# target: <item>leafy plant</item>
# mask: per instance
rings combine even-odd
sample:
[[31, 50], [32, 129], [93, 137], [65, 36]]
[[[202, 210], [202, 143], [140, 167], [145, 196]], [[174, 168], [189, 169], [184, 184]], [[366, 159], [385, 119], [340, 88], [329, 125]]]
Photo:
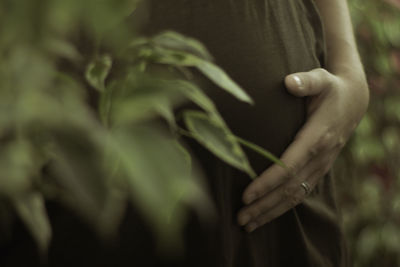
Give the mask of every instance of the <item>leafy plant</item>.
[[[131, 31], [128, 16], [136, 7], [138, 1], [130, 0], [77, 1], [5, 0], [0, 2], [0, 68], [0, 212], [1, 220], [10, 215], [10, 209], [14, 209], [27, 226], [42, 252], [47, 250], [51, 237], [51, 225], [46, 210], [46, 199], [60, 202], [72, 209], [94, 227], [103, 237], [112, 237], [122, 220], [127, 200], [137, 206], [157, 234], [161, 245], [175, 241], [179, 247], [179, 235], [185, 220], [188, 207], [192, 207], [203, 216], [213, 210], [206, 192], [201, 186], [201, 171], [193, 167], [191, 156], [180, 139], [181, 134], [193, 137], [222, 160], [254, 177], [254, 173], [240, 144], [244, 144], [283, 166], [281, 162], [266, 151], [235, 136], [229, 129], [210, 98], [190, 78], [191, 68], [196, 68], [206, 77], [235, 97], [250, 104], [253, 100], [224, 71], [212, 62], [212, 57], [203, 45], [197, 41], [172, 32], [161, 33], [151, 38], [138, 37]], [[176, 109], [189, 101], [197, 105], [199, 110], [181, 110], [182, 114], [176, 114]], [[176, 120], [183, 117], [186, 129]]]

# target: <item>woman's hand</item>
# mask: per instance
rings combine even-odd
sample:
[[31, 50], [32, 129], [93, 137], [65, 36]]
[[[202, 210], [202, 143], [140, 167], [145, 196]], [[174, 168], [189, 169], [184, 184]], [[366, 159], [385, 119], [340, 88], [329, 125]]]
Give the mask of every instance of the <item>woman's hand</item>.
[[285, 169], [276, 164], [266, 170], [246, 188], [243, 194], [243, 200], [246, 205], [238, 214], [238, 222], [249, 232], [273, 220], [302, 202], [307, 195], [311, 191], [330, 169], [339, 153], [358, 124], [366, 110], [368, 105], [369, 95], [365, 76], [351, 71], [342, 75], [334, 75], [323, 69], [316, 69], [309, 72], [291, 74], [285, 78], [285, 83], [290, 93], [299, 97], [309, 97], [308, 108], [308, 117], [305, 124], [296, 136], [294, 141], [283, 154], [281, 159], [289, 168]]

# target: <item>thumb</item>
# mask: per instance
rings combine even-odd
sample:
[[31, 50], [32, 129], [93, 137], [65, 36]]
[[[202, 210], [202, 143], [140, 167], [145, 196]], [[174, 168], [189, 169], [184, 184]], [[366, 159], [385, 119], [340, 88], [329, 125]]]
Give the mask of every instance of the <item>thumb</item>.
[[294, 95], [299, 97], [317, 95], [323, 91], [330, 88], [332, 84], [334, 76], [326, 70], [321, 68], [320, 68], [307, 72], [301, 72], [289, 75], [285, 77], [285, 84], [289, 92]]

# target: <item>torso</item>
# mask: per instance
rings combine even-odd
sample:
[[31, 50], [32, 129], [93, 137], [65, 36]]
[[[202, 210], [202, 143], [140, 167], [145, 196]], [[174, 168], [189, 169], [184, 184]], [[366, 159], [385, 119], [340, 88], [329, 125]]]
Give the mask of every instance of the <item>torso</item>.
[[[164, 30], [173, 30], [200, 40], [209, 50], [217, 63], [239, 84], [245, 89], [255, 102], [253, 106], [240, 102], [232, 96], [210, 83], [202, 84], [202, 88], [215, 102], [219, 111], [235, 134], [261, 146], [279, 156], [293, 140], [295, 135], [306, 119], [305, 99], [295, 97], [287, 93], [283, 81], [286, 75], [296, 72], [307, 71], [323, 65], [323, 41], [321, 21], [312, 0], [147, 0], [150, 5], [148, 23], [143, 29], [144, 34], [151, 35]], [[250, 181], [249, 177], [220, 161], [199, 145], [192, 143], [191, 148], [203, 168], [208, 179], [214, 201], [219, 213], [218, 223], [210, 228], [204, 226], [194, 217], [190, 220], [185, 237], [186, 254], [181, 266], [239, 267], [292, 266], [342, 266], [343, 260], [342, 238], [338, 224], [334, 221], [330, 222], [310, 205], [306, 203], [261, 228], [251, 235], [246, 234], [236, 223], [236, 214], [241, 205], [241, 194]], [[309, 201], [317, 201], [321, 207], [334, 214], [336, 209], [332, 196], [331, 178], [327, 177], [318, 194]], [[271, 163], [261, 156], [246, 150], [251, 164], [257, 173], [264, 171]], [[318, 237], [321, 231], [332, 233], [325, 239]]]
[[[234, 133], [242, 137], [260, 145], [278, 155], [282, 153], [304, 121], [305, 116], [304, 99], [294, 97], [288, 94], [283, 84], [283, 79], [287, 74], [299, 71], [307, 71], [319, 66], [317, 46], [314, 27], [319, 25], [311, 25], [311, 17], [315, 11], [309, 1], [289, 0], [175, 0], [151, 0], [149, 23], [146, 28], [146, 34], [154, 34], [163, 30], [174, 30], [197, 39], [204, 43], [216, 60], [217, 64], [223, 68], [232, 78], [242, 86], [255, 101], [255, 105], [251, 106], [240, 102], [216, 87], [203, 88], [212, 98]], [[261, 159], [252, 159], [255, 170], [261, 171], [267, 167], [268, 161], [265, 165], [256, 163]], [[250, 157], [258, 157], [250, 153]]]

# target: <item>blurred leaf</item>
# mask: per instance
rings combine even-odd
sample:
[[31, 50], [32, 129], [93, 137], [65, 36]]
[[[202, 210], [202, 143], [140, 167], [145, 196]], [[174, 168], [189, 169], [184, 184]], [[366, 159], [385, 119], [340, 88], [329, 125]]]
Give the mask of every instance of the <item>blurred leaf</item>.
[[3, 142], [0, 152], [0, 194], [10, 197], [22, 194], [27, 191], [28, 191], [32, 184], [33, 176], [37, 175], [38, 167], [35, 165], [33, 148], [30, 143], [22, 139], [18, 139], [5, 144]]
[[102, 55], [97, 58], [93, 61], [88, 64], [85, 75], [86, 79], [89, 83], [92, 86], [96, 89], [101, 92], [104, 92], [105, 88], [105, 81], [111, 69], [112, 64], [112, 60], [110, 56], [108, 55]]
[[[399, 150], [400, 140], [400, 134], [399, 129], [398, 129], [395, 127], [387, 127], [387, 128], [383, 130], [382, 137], [382, 142], [386, 149], [391, 152], [394, 153]], [[393, 151], [394, 150], [395, 150], [397, 151]]]
[[167, 31], [157, 35], [151, 40], [154, 44], [163, 48], [169, 49], [177, 51], [183, 51], [197, 56], [206, 60], [211, 61], [212, 57], [203, 44], [195, 39], [190, 38], [182, 35], [176, 32]]
[[73, 44], [68, 42], [61, 39], [54, 38], [50, 38], [43, 41], [46, 49], [52, 54], [53, 54], [58, 57], [68, 59], [72, 61], [77, 61], [82, 58], [82, 57]]
[[105, 197], [104, 205], [99, 215], [97, 229], [103, 238], [110, 240], [118, 238], [118, 233], [119, 227], [124, 218], [126, 210], [128, 197], [126, 193], [121, 189], [117, 189], [112, 180], [109, 185], [110, 189], [107, 195], [103, 196]]
[[373, 258], [375, 250], [376, 252], [377, 250], [380, 242], [379, 229], [375, 229], [375, 227], [373, 226], [369, 226], [365, 228], [364, 228], [360, 234], [360, 236], [357, 243], [357, 247], [358, 255], [359, 253], [364, 264], [366, 263]]
[[146, 120], [153, 119], [157, 116], [160, 116], [168, 122], [172, 128], [176, 128], [173, 110], [174, 107], [184, 102], [184, 96], [174, 86], [174, 84], [167, 80], [159, 79], [155, 76], [139, 75], [136, 73], [131, 73], [136, 77], [124, 84], [115, 84], [114, 87], [118, 87], [120, 88], [110, 89], [115, 91], [111, 106], [111, 121], [113, 125], [120, 125], [140, 122]]
[[400, 252], [400, 232], [398, 227], [395, 223], [388, 222], [382, 227], [381, 234], [381, 241], [384, 245], [387, 251], [392, 252], [398, 253], [399, 250]]
[[379, 216], [381, 207], [380, 206], [381, 201], [382, 187], [377, 181], [369, 179], [364, 182], [360, 187], [360, 197], [363, 201], [359, 206], [359, 211], [358, 215], [363, 219], [377, 218], [375, 216]]
[[[205, 194], [196, 181], [197, 173], [190, 173], [190, 165], [186, 158], [187, 154], [182, 152], [182, 150], [176, 146], [176, 141], [161, 131], [145, 125], [141, 126], [138, 125], [130, 129], [118, 129], [114, 134], [114, 140], [111, 144], [114, 148], [116, 153], [120, 156], [123, 173], [127, 176], [127, 180], [131, 193], [133, 204], [138, 206], [154, 228], [160, 238], [160, 242], [170, 242], [176, 240], [171, 237], [178, 237], [181, 229], [185, 220], [185, 204], [196, 195], [202, 199], [206, 200]], [[210, 202], [197, 203], [209, 207]]]
[[199, 111], [185, 111], [183, 115], [184, 121], [193, 136], [199, 143], [203, 145], [221, 159], [227, 163], [247, 173], [250, 177], [254, 178], [256, 175], [254, 171], [249, 164], [246, 156], [242, 150], [239, 144], [225, 124], [220, 121], [211, 118], [204, 113]]
[[54, 141], [53, 156], [48, 168], [49, 174], [52, 178], [51, 182], [59, 186], [58, 199], [68, 206], [89, 222], [96, 225], [105, 203], [107, 197], [111, 188], [108, 187], [103, 173], [104, 168], [101, 164], [105, 136], [101, 136], [101, 129], [94, 128], [89, 132], [85, 129], [80, 128], [69, 125], [70, 129], [53, 129], [52, 136]]
[[41, 252], [46, 253], [50, 243], [52, 232], [50, 223], [47, 214], [44, 202], [43, 196], [38, 193], [31, 193], [16, 197], [13, 201], [19, 215], [31, 233], [37, 244]]

